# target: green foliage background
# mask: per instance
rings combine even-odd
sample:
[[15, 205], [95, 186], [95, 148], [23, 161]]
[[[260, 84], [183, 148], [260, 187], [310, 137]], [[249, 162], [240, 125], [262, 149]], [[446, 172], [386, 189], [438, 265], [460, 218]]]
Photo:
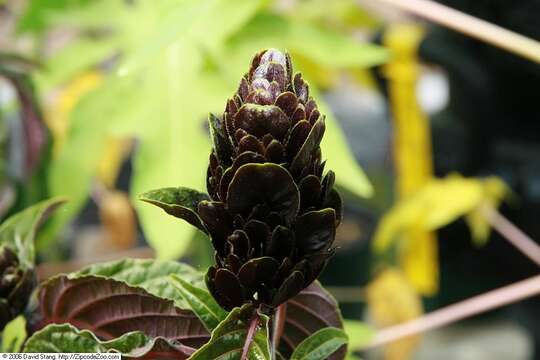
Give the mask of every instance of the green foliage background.
[[[50, 196], [65, 195], [71, 200], [64, 210], [56, 215], [39, 244], [43, 248], [65, 224], [76, 215], [88, 197], [96, 168], [108, 136], [134, 137], [138, 140], [133, 161], [134, 172], [130, 190], [133, 198], [149, 189], [180, 185], [205, 191], [205, 176], [210, 146], [205, 124], [208, 112], [222, 113], [227, 98], [233, 93], [253, 54], [264, 48], [273, 47], [289, 50], [294, 58], [302, 59], [297, 67], [309, 80], [314, 68], [327, 71], [364, 68], [385, 62], [388, 55], [386, 51], [373, 45], [361, 43], [337, 29], [322, 24], [317, 1], [302, 2], [297, 11], [277, 12], [272, 2], [261, 0], [198, 0], [122, 1], [118, 0], [70, 1], [55, 2], [35, 0], [30, 2], [25, 14], [19, 22], [19, 31], [32, 34], [38, 43], [46, 38], [47, 31], [53, 28], [69, 28], [77, 34], [74, 40], [46, 59], [44, 68], [34, 77], [42, 94], [61, 85], [75, 76], [91, 69], [97, 69], [107, 75], [101, 85], [80, 100], [71, 115], [69, 132], [61, 153], [53, 159], [49, 174]], [[329, 167], [337, 171], [339, 185], [360, 196], [370, 196], [372, 189], [363, 172], [354, 160], [341, 131], [317, 90], [316, 82], [311, 80], [312, 89], [322, 111], [327, 114], [327, 134], [323, 143], [323, 151]], [[134, 201], [135, 206], [146, 236], [161, 258], [176, 258], [185, 252], [194, 232], [188, 225], [161, 214], [159, 209]], [[343, 6], [351, 6], [350, 1], [336, 1]]]

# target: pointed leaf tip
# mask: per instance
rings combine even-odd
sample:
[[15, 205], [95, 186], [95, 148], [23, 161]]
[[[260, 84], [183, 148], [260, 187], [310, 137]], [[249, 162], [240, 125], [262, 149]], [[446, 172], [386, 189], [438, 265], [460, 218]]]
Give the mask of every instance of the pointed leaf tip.
[[139, 195], [139, 200], [158, 206], [170, 215], [182, 219], [206, 233], [208, 233], [200, 218], [197, 211], [198, 204], [204, 200], [209, 200], [209, 196], [196, 190], [183, 187], [178, 187], [176, 188], [170, 187], [168, 188], [156, 189]]

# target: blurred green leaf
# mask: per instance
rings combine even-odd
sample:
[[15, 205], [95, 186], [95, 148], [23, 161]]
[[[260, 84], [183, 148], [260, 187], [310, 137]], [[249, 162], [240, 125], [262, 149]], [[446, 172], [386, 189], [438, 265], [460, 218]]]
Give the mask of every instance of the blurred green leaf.
[[[113, 56], [113, 69], [101, 86], [82, 98], [70, 118], [69, 136], [59, 156], [54, 159], [49, 177], [52, 194], [68, 196], [71, 200], [69, 207], [56, 218], [48, 234], [49, 239], [77, 213], [87, 199], [105, 139], [109, 136], [122, 137], [136, 137], [138, 141], [133, 159], [132, 198], [150, 189], [183, 186], [204, 191], [206, 169], [210, 148], [205, 119], [209, 112], [221, 112], [228, 97], [232, 94], [252, 55], [264, 47], [286, 48], [328, 68], [363, 67], [384, 62], [388, 53], [379, 47], [354, 41], [350, 37], [309, 23], [267, 13], [269, 0], [174, 0], [125, 2], [118, 0], [96, 0], [82, 7], [65, 8], [56, 12], [47, 11], [47, 18], [51, 23], [71, 26], [99, 34], [98, 38], [81, 37], [52, 58], [38, 77], [43, 88], [56, 86], [75, 74]], [[163, 215], [160, 210], [133, 201], [149, 243], [156, 249], [159, 257], [171, 259], [183, 255], [195, 233], [188, 225]], [[323, 146], [340, 183], [359, 195], [370, 196], [371, 188], [344, 141], [343, 133], [321, 103], [327, 115], [327, 138]]]
[[26, 327], [26, 321], [24, 316], [20, 315], [6, 325], [1, 334], [2, 344], [1, 342], [0, 352], [8, 353], [9, 352], [19, 352], [22, 345], [27, 336]]
[[321, 145], [321, 149], [327, 162], [326, 169], [332, 169], [336, 174], [336, 183], [345, 188], [353, 193], [362, 197], [370, 197], [373, 193], [373, 188], [364, 172], [354, 157], [348, 145], [347, 140], [343, 132], [323, 98], [314, 94], [318, 101], [318, 106], [322, 114], [326, 114], [326, 131]]
[[56, 208], [65, 201], [59, 198], [53, 199], [41, 202], [18, 213], [10, 217], [0, 225], [0, 247], [7, 246], [11, 248], [17, 255], [24, 270], [34, 268], [35, 254], [34, 240], [39, 227], [48, 215]]
[[[208, 11], [204, 16], [203, 21], [199, 21], [192, 30], [194, 37], [202, 43], [207, 49], [211, 51], [221, 47], [229, 37], [242, 28], [256, 13], [262, 9], [264, 5], [269, 4], [271, 0], [254, 0], [250, 1], [242, 0], [218, 0], [213, 2], [212, 6], [208, 6]], [[205, 19], [211, 19], [207, 22]]]
[[107, 38], [98, 40], [86, 39], [81, 39], [65, 47], [48, 60], [46, 67], [35, 75], [36, 84], [42, 92], [48, 91], [62, 84], [85, 71], [95, 66], [106, 59], [114, 55], [115, 50], [115, 46], [118, 42], [116, 38]]
[[382, 23], [362, 8], [356, 0], [340, 0], [336, 1], [318, 0], [305, 0], [296, 2], [293, 6], [287, 10], [287, 15], [293, 17], [324, 24], [330, 27], [347, 30], [350, 28], [353, 30], [360, 28], [380, 26]]
[[345, 332], [348, 336], [349, 340], [348, 347], [349, 353], [360, 349], [368, 344], [371, 340], [375, 334], [375, 330], [368, 325], [362, 322], [354, 320], [344, 319], [344, 328]]
[[390, 53], [383, 48], [369, 43], [362, 43], [340, 33], [307, 22], [293, 21], [284, 17], [264, 12], [260, 12], [244, 27], [229, 40], [230, 54], [240, 62], [244, 62], [251, 57], [254, 52], [263, 48], [274, 47], [288, 50], [293, 54], [298, 53], [320, 65], [332, 68], [342, 68], [351, 67], [362, 68], [381, 64], [387, 61]]
[[[119, 68], [119, 74], [127, 74], [141, 66], [147, 65], [149, 61], [167, 51], [169, 46], [173, 45], [180, 40], [194, 46], [189, 52], [198, 52], [200, 48], [210, 51], [220, 47], [225, 39], [235, 32], [250, 19], [263, 4], [263, 0], [209, 0], [201, 1], [193, 0], [173, 1], [169, 0], [162, 2], [143, 2], [139, 9], [139, 13], [143, 13], [147, 24], [148, 13], [154, 13], [156, 22], [154, 27], [146, 26], [149, 30], [145, 32], [140, 31], [136, 33], [142, 36], [131, 36], [133, 45], [129, 54]], [[140, 23], [132, 25], [140, 27]]]
[[320, 330], [314, 333], [300, 343], [291, 356], [291, 360], [323, 360], [327, 359], [342, 346], [347, 343], [348, 339], [347, 334], [340, 329], [329, 327]]
[[[120, 127], [126, 123], [126, 118], [134, 123], [130, 127], [135, 127], [139, 118], [146, 115], [145, 108], [147, 102], [141, 102], [144, 92], [133, 92], [129, 91], [134, 85], [134, 78], [123, 78], [119, 80], [110, 79], [82, 98], [71, 115], [69, 132], [64, 145], [58, 156], [52, 161], [48, 176], [49, 190], [53, 196], [65, 196], [70, 200], [63, 212], [53, 217], [51, 225], [46, 230], [48, 235], [41, 238], [37, 245], [41, 249], [45, 249], [54, 238], [54, 234], [66, 224], [82, 207], [88, 196], [93, 177], [97, 170], [107, 136], [113, 133], [112, 125]], [[121, 135], [131, 135], [127, 131]]]
[[[129, 3], [124, 1], [114, 0], [110, 1], [96, 0], [57, 0], [53, 1], [45, 0], [30, 0], [30, 6], [20, 19], [18, 25], [20, 31], [25, 25], [33, 22], [38, 24], [38, 28], [32, 29], [30, 24], [29, 31], [34, 31], [39, 34], [42, 30], [49, 31], [57, 27], [97, 31], [102, 31], [111, 30], [112, 27], [121, 23], [131, 15], [126, 10], [130, 8]], [[114, 14], [115, 16], [104, 17], [103, 14]], [[26, 19], [30, 19], [28, 23]]]
[[[206, 171], [209, 143], [202, 124], [204, 118], [197, 107], [199, 100], [194, 96], [194, 89], [181, 84], [196, 84], [196, 76], [200, 71], [201, 59], [198, 53], [193, 53], [187, 44], [179, 44], [168, 50], [167, 56], [161, 60], [154, 73], [161, 86], [155, 89], [159, 95], [154, 104], [158, 105], [154, 116], [161, 119], [161, 126], [147, 126], [153, 123], [148, 121], [144, 133], [139, 134], [141, 145], [137, 151], [134, 162], [135, 173], [132, 180], [132, 193], [142, 193], [150, 189], [180, 185], [198, 190], [204, 188], [204, 178]], [[169, 258], [176, 257], [185, 251], [193, 234], [191, 226], [176, 219], [164, 216], [159, 209], [150, 207], [143, 203], [137, 202], [136, 207], [149, 240], [156, 250], [158, 255]]]
[[89, 0], [57, 0], [53, 1], [43, 0], [28, 0], [26, 6], [25, 10], [18, 22], [17, 27], [18, 31], [25, 32], [40, 32], [46, 29], [49, 24], [48, 17], [50, 13], [61, 10], [74, 7], [83, 6], [91, 1]]

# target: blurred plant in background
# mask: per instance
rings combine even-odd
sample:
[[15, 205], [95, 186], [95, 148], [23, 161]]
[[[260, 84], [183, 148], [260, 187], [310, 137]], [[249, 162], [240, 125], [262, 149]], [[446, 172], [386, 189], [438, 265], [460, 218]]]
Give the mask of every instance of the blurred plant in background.
[[[417, 291], [401, 270], [394, 268], [387, 268], [376, 276], [366, 289], [366, 296], [369, 307], [369, 314], [374, 324], [380, 328], [388, 327], [417, 318], [423, 314], [423, 308], [421, 299], [418, 295]], [[384, 360], [396, 360], [409, 358], [420, 343], [421, 339], [420, 335], [405, 337], [401, 340], [389, 343], [383, 350]]]
[[[394, 171], [380, 163], [382, 178], [373, 177], [378, 199], [356, 203], [364, 212], [345, 218], [342, 229], [353, 222], [357, 231], [352, 236], [357, 251], [371, 241], [373, 252], [360, 259], [344, 243], [341, 253], [351, 257], [337, 260], [356, 279], [354, 285], [366, 286], [366, 299], [353, 292], [357, 303], [367, 302], [372, 323], [385, 328], [422, 315], [422, 295], [434, 299], [438, 292], [443, 255], [454, 254], [438, 250], [449, 243], [448, 236], [435, 233], [463, 216], [477, 247], [487, 244], [493, 219], [489, 220], [485, 209], [494, 211], [512, 192], [498, 177], [462, 177], [502, 173], [492, 169], [500, 159], [483, 158], [480, 170], [458, 165], [462, 157], [476, 159], [476, 152], [489, 150], [483, 143], [485, 130], [493, 124], [473, 125], [502, 111], [485, 112], [476, 98], [487, 99], [484, 108], [494, 109], [489, 92], [475, 86], [476, 77], [462, 74], [478, 73], [481, 65], [453, 64], [456, 46], [445, 37], [433, 42], [433, 29], [380, 21], [358, 6], [358, 0], [29, 0], [0, 2], [0, 16], [7, 10], [17, 26], [9, 41], [22, 44], [21, 49], [2, 49], [3, 39], [0, 39], [0, 78], [7, 80], [0, 95], [0, 219], [49, 196], [66, 196], [71, 200], [62, 210], [54, 214], [37, 241], [39, 255], [47, 260], [64, 257], [57, 245], [60, 238], [69, 238], [72, 254], [90, 257], [137, 246], [139, 221], [145, 237], [161, 259], [187, 258], [204, 268], [210, 259], [209, 242], [190, 240], [204, 235], [183, 223], [161, 215], [160, 211], [132, 200], [145, 189], [183, 185], [196, 189], [205, 189], [205, 166], [210, 146], [206, 119], [209, 112], [222, 113], [223, 100], [238, 88], [238, 82], [252, 54], [267, 47], [290, 51], [326, 118], [326, 136], [321, 147], [330, 162], [327, 166], [338, 173], [338, 186], [354, 205], [353, 198], [369, 197], [374, 191], [352, 154], [342, 131], [320, 93], [344, 85], [344, 79], [374, 90], [377, 81], [381, 96], [379, 106], [389, 113], [379, 114], [379, 124], [389, 117], [389, 132], [372, 138], [391, 137], [391, 153], [381, 145], [379, 162], [390, 154]], [[452, 130], [438, 135], [441, 114], [425, 114], [418, 98], [417, 87], [424, 69], [420, 62], [430, 60], [451, 74], [457, 69], [459, 85], [451, 95], [454, 102], [441, 112], [446, 118], [442, 128]], [[80, 234], [69, 233], [68, 223], [79, 232], [81, 219], [100, 221], [100, 241], [81, 245]], [[384, 354], [387, 359], [408, 357], [419, 343], [417, 336], [389, 345]], [[445, 112], [464, 98], [469, 101], [454, 114]], [[461, 138], [461, 131], [478, 131], [477, 137]], [[367, 42], [378, 30], [380, 46]], [[349, 271], [350, 262], [362, 263], [362, 270]], [[493, 86], [487, 81], [489, 91], [512, 86]], [[97, 205], [97, 214], [88, 214], [90, 205]], [[471, 51], [476, 63], [484, 61]], [[493, 71], [496, 74], [515, 74], [508, 71]], [[369, 228], [380, 217], [376, 230]], [[354, 94], [347, 101], [358, 101]]]
[[[0, 51], [0, 81], [5, 80], [7, 85], [5, 93], [0, 95], [0, 219], [4, 219], [8, 215], [16, 212], [47, 197], [48, 191], [46, 179], [50, 158], [50, 139], [49, 132], [43, 121], [43, 117], [40, 105], [39, 96], [36, 92], [30, 75], [39, 65], [17, 54]], [[2, 106], [1, 97], [6, 97], [7, 106]]]
[[381, 36], [381, 41], [393, 54], [391, 61], [381, 67], [380, 76], [384, 79], [391, 117], [393, 133], [392, 155], [395, 172], [395, 202], [380, 219], [373, 241], [376, 252], [380, 254], [389, 251], [396, 253], [392, 262], [401, 268], [407, 281], [423, 296], [435, 296], [439, 289], [439, 256], [437, 238], [435, 231], [453, 222], [461, 216], [465, 216], [476, 245], [480, 246], [485, 245], [489, 236], [490, 226], [481, 212], [483, 207], [497, 208], [503, 199], [510, 194], [509, 190], [501, 179], [494, 177], [482, 179], [464, 178], [457, 174], [451, 174], [444, 178], [435, 177], [432, 142], [432, 133], [430, 120], [422, 108], [417, 95], [417, 87], [422, 73], [419, 50], [426, 33], [425, 28], [417, 24], [390, 24]]
[[[234, 89], [249, 56], [260, 48], [275, 47], [289, 50], [313, 85], [328, 86], [326, 73], [337, 74], [341, 71], [364, 68], [384, 62], [388, 56], [386, 51], [376, 46], [359, 42], [345, 31], [347, 24], [362, 22], [373, 25], [373, 20], [358, 11], [351, 13], [342, 10], [330, 23], [344, 25], [328, 26], [317, 2], [299, 2], [294, 8], [281, 9], [270, 1], [251, 0], [157, 1], [119, 1], [100, 0], [69, 2], [30, 1], [18, 25], [18, 32], [32, 34], [37, 55], [45, 58], [43, 68], [35, 74], [36, 83], [43, 94], [59, 91], [48, 112], [48, 122], [54, 134], [54, 154], [48, 176], [50, 195], [65, 195], [71, 199], [65, 210], [56, 216], [38, 245], [45, 246], [64, 225], [80, 210], [94, 186], [94, 178], [100, 174], [117, 172], [122, 161], [105, 158], [115, 165], [101, 163], [104, 153], [119, 147], [113, 143], [128, 138], [136, 138], [130, 194], [137, 194], [148, 188], [181, 184], [196, 188], [204, 188], [203, 164], [209, 146], [204, 125], [207, 111], [220, 111], [222, 99]], [[145, 235], [160, 257], [174, 258], [186, 252], [192, 232], [184, 224], [161, 217], [157, 210], [135, 204]], [[359, 196], [369, 196], [372, 188], [351, 154], [341, 131], [329, 113], [327, 139], [323, 145], [333, 168], [343, 174], [340, 186]], [[70, 36], [60, 48], [45, 55], [42, 51], [52, 33], [57, 29], [69, 30]], [[350, 1], [339, 4], [342, 9], [354, 6]], [[324, 103], [321, 110], [330, 113]], [[109, 181], [108, 187], [114, 187], [114, 181]]]

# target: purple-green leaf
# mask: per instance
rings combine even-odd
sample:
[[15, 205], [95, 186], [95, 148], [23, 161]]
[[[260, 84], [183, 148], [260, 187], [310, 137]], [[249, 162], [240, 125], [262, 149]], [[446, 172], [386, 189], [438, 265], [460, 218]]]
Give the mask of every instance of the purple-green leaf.
[[157, 297], [141, 288], [129, 286], [123, 282], [96, 276], [87, 276], [71, 279], [67, 276], [60, 276], [50, 280], [42, 285], [38, 294], [39, 304], [38, 316], [39, 322], [32, 327], [39, 329], [51, 323], [68, 323], [80, 329], [90, 330], [101, 339], [110, 340], [132, 331], [140, 331], [152, 338], [162, 337], [171, 340], [177, 341], [186, 346], [197, 348], [206, 342], [209, 337], [208, 331], [192, 311], [178, 308], [173, 301]]
[[197, 212], [198, 203], [204, 200], [209, 200], [208, 195], [189, 188], [181, 187], [175, 188], [171, 187], [154, 190], [141, 194], [139, 199], [157, 206], [161, 208], [167, 213], [178, 218], [184, 219], [186, 221], [206, 233], [207, 232]]
[[[324, 328], [331, 327], [342, 329], [343, 323], [340, 311], [336, 300], [323, 288], [319, 282], [315, 282], [286, 303], [285, 318], [285, 322], [283, 330], [278, 342], [280, 353], [288, 360], [296, 347], [311, 335]], [[347, 345], [342, 345], [339, 349], [326, 359], [331, 360], [344, 360], [347, 349]]]

